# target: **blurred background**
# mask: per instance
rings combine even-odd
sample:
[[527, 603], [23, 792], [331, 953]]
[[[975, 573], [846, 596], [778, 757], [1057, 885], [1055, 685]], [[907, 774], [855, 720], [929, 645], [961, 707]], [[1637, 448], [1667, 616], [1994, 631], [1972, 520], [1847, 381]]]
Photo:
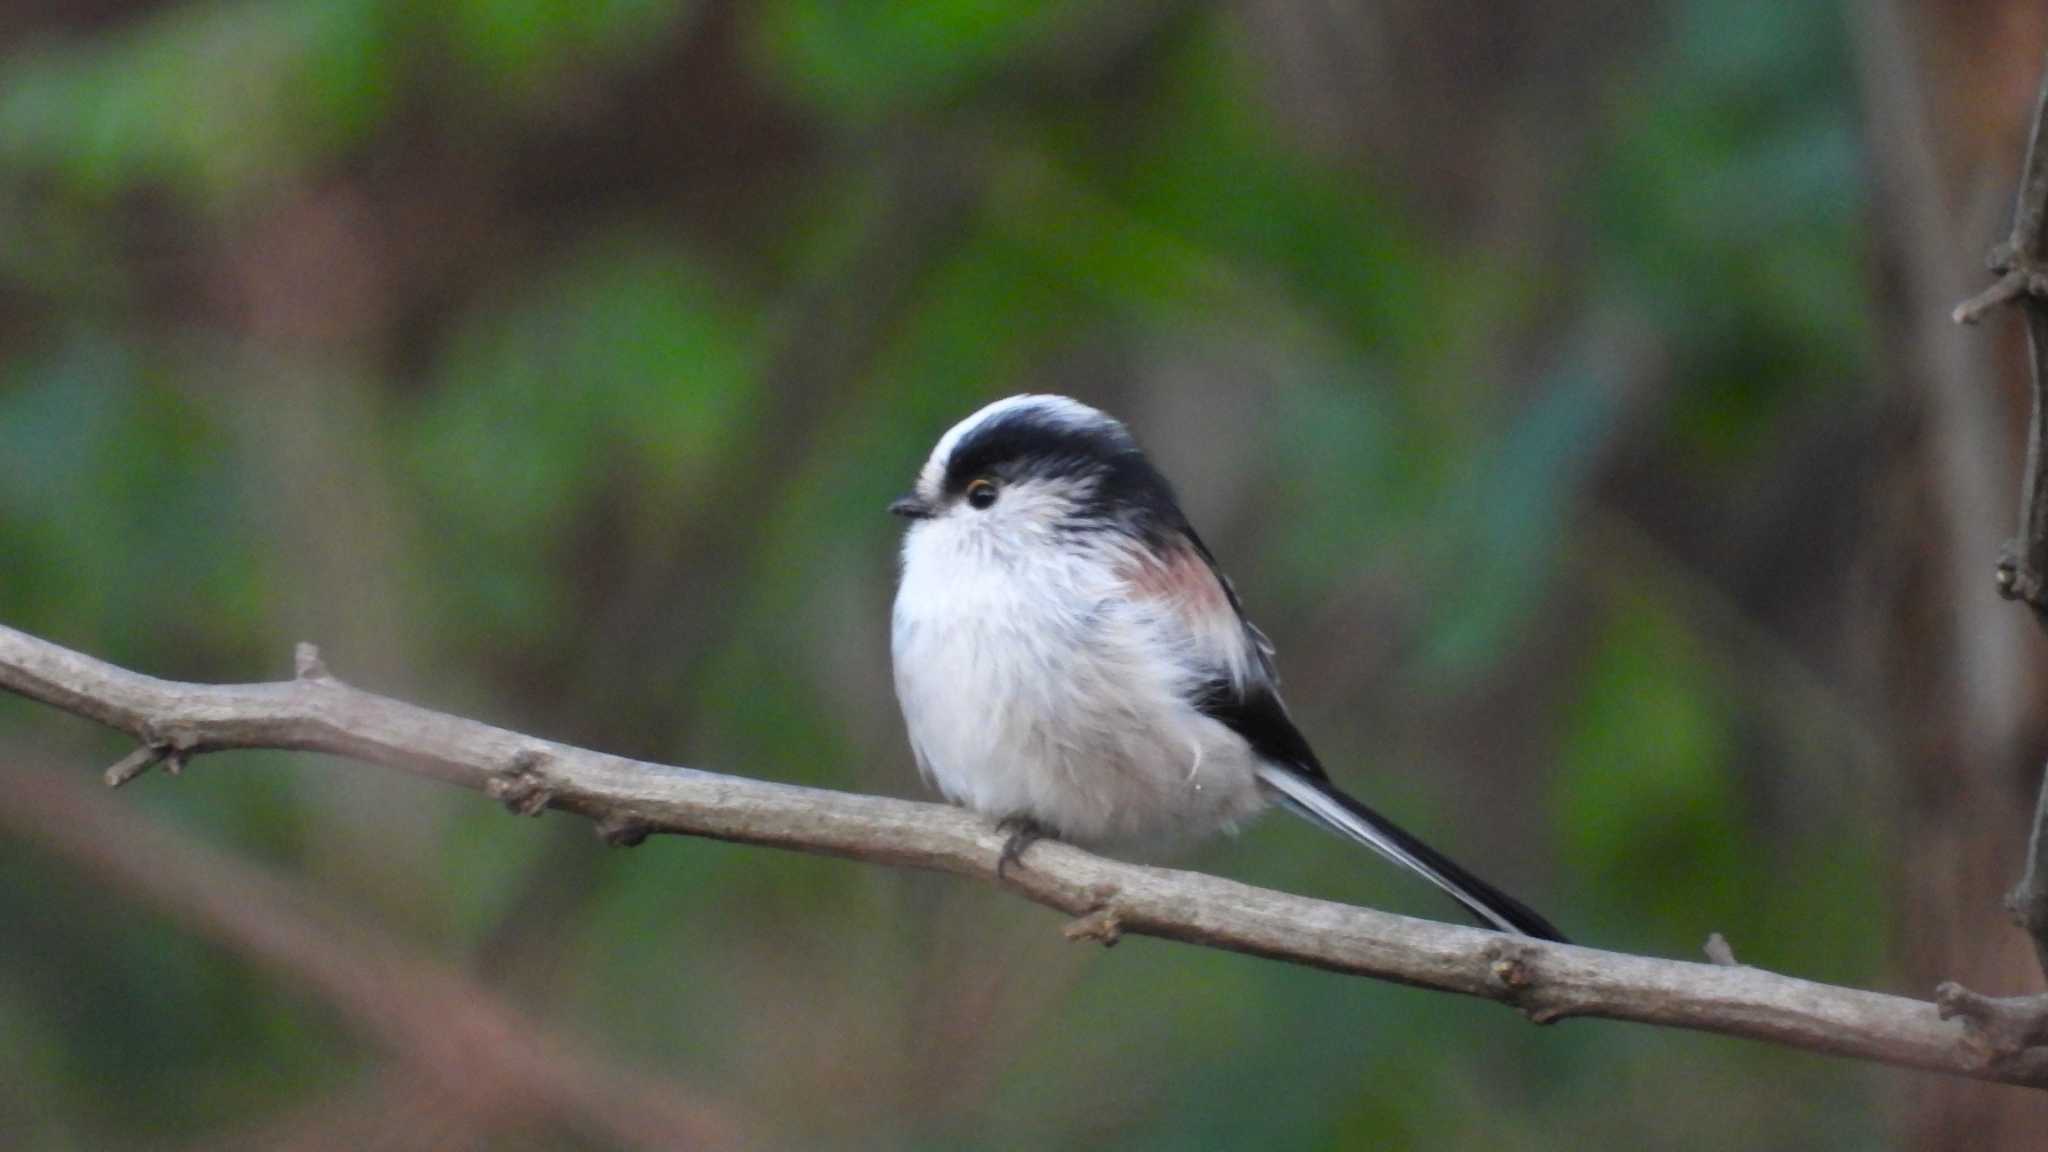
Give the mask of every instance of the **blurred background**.
[[[2029, 1], [1526, 0], [955, 2], [636, 0], [8, 0], [0, 6], [0, 622], [163, 677], [241, 681], [283, 677], [302, 638], [352, 683], [511, 727], [638, 757], [833, 788], [922, 797], [889, 689], [886, 624], [899, 526], [882, 513], [944, 427], [989, 399], [1025, 389], [1071, 392], [1132, 422], [1279, 647], [1295, 713], [1339, 778], [1593, 945], [1690, 959], [1719, 930], [1748, 964], [1919, 996], [1951, 976], [1996, 993], [2038, 990], [2041, 974], [2004, 913], [2047, 737], [2041, 638], [1990, 578], [2016, 513], [2025, 381], [2018, 324], [1950, 325], [2007, 221], [2048, 28]], [[1955, 1083], [1714, 1038], [1585, 1020], [1537, 1030], [1500, 1007], [1141, 939], [1109, 951], [1063, 943], [1057, 915], [973, 883], [702, 841], [607, 849], [578, 818], [517, 819], [480, 796], [311, 755], [223, 754], [112, 795], [96, 779], [124, 741], [53, 710], [0, 699], [0, 1146], [24, 1149], [807, 1147], [1971, 1149], [2048, 1147], [2041, 1094]], [[1257, 884], [1450, 919], [1447, 903], [1336, 840], [1273, 818], [1191, 862]]]

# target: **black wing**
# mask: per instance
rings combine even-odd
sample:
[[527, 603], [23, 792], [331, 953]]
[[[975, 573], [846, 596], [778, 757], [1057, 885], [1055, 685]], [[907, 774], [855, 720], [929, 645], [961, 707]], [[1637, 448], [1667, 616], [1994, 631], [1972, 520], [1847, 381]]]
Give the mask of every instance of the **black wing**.
[[1460, 903], [1483, 926], [1546, 940], [1565, 941], [1564, 935], [1534, 910], [1463, 868], [1338, 787], [1329, 778], [1310, 745], [1289, 716], [1278, 692], [1270, 642], [1246, 619], [1237, 594], [1200, 538], [1187, 528], [1187, 539], [1209, 568], [1245, 631], [1262, 673], [1243, 685], [1220, 673], [1196, 695], [1196, 708], [1243, 737], [1262, 761], [1258, 775], [1274, 797], [1295, 814], [1356, 841], [1430, 880]]

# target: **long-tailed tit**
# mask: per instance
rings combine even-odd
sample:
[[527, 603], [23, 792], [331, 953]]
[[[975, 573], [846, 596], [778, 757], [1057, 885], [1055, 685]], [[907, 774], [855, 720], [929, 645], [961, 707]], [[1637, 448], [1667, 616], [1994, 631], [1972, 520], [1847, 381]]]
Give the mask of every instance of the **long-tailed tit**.
[[895, 683], [918, 766], [950, 800], [1003, 821], [1013, 831], [1006, 860], [1043, 833], [1091, 846], [1161, 845], [1231, 828], [1273, 802], [1372, 849], [1438, 885], [1488, 928], [1546, 939], [1564, 938], [1547, 920], [1424, 844], [1334, 785], [1277, 694], [1272, 645], [1245, 617], [1234, 590], [1179, 507], [1169, 486], [1119, 421], [1069, 398], [1027, 395], [992, 403], [944, 433], [908, 494], [890, 510], [909, 519], [892, 631]]

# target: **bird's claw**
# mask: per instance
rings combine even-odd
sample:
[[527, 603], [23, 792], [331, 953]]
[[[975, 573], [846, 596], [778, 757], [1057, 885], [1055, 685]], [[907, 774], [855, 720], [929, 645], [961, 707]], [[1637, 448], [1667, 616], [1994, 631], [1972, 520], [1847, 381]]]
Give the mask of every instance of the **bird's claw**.
[[1004, 878], [1009, 868], [1021, 864], [1023, 854], [1033, 843], [1048, 836], [1047, 830], [1029, 817], [1015, 816], [998, 821], [997, 830], [1008, 834], [998, 860], [996, 871], [998, 879]]

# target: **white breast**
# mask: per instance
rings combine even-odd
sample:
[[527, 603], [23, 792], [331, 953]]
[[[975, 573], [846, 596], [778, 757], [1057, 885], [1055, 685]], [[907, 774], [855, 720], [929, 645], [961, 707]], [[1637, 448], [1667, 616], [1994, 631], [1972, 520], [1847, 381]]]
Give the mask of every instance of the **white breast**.
[[916, 524], [907, 535], [892, 632], [896, 686], [919, 766], [951, 800], [988, 815], [1031, 817], [1065, 839], [1094, 844], [1152, 844], [1182, 840], [1233, 825], [1262, 808], [1249, 749], [1240, 737], [1188, 704], [1190, 681], [1197, 673], [1174, 662], [1187, 648], [1155, 611], [1127, 596], [1112, 557], [1075, 547], [1071, 541], [1006, 542], [971, 523], [943, 518]]

